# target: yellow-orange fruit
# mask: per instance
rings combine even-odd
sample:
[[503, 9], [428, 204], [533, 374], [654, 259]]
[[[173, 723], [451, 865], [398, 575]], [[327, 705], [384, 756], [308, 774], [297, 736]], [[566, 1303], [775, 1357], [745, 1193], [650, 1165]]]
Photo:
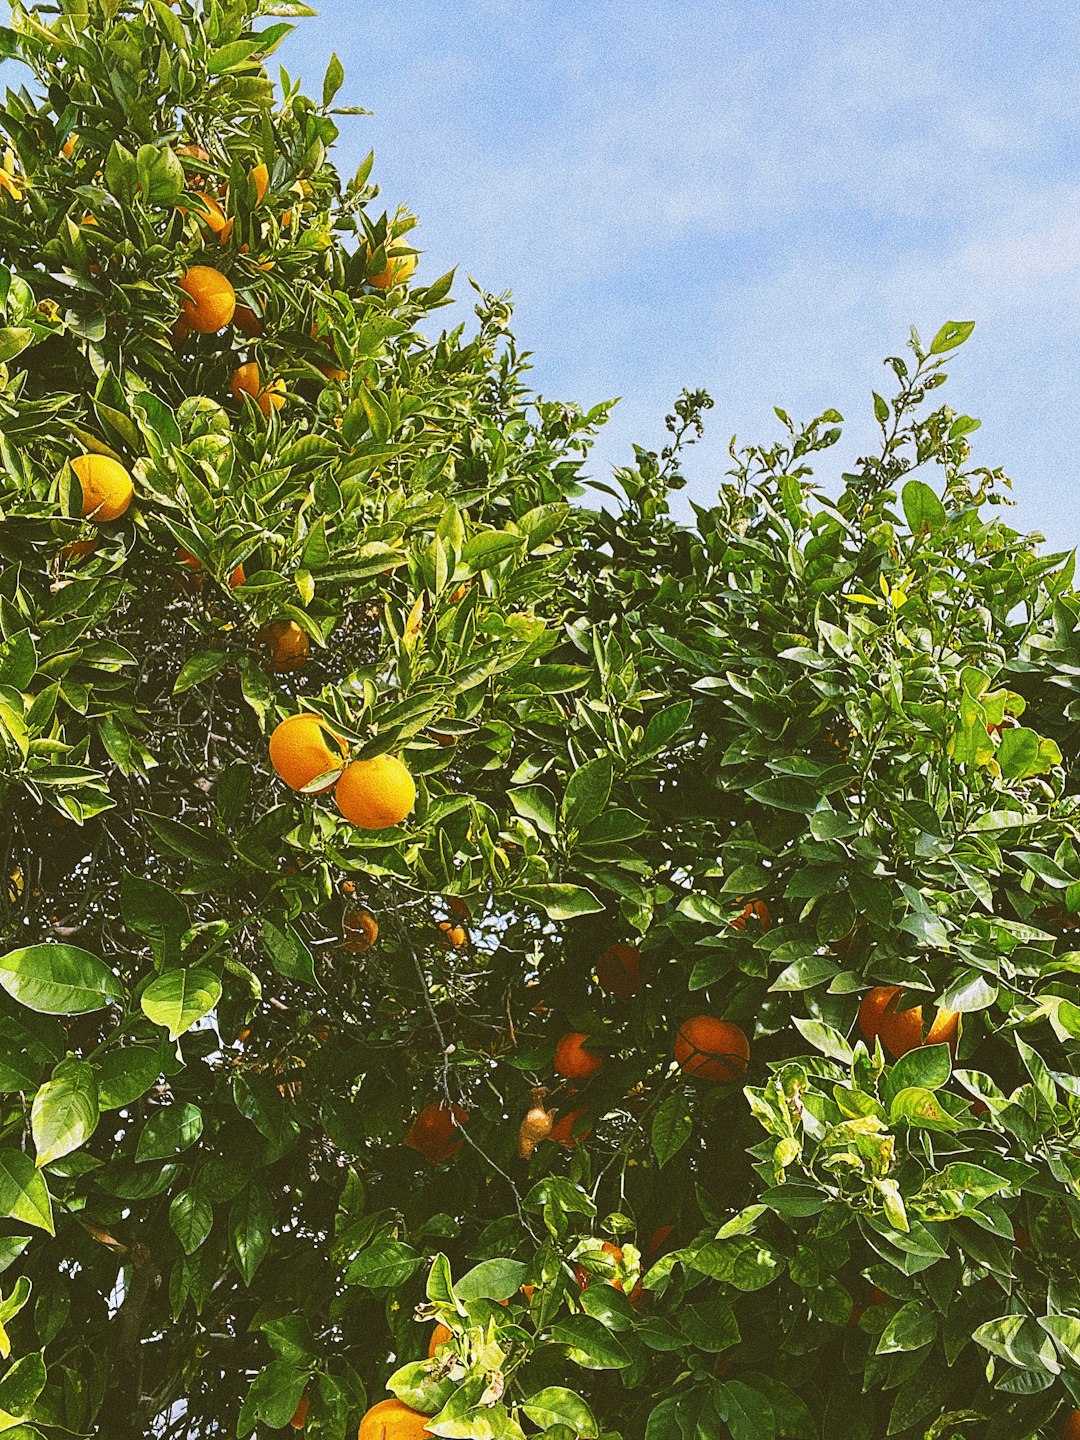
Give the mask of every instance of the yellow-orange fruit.
[[955, 1050], [959, 1028], [959, 1013], [939, 1008], [929, 1030], [924, 1036], [922, 1005], [904, 1010], [899, 1009], [903, 991], [900, 986], [877, 986], [864, 996], [859, 1007], [859, 1027], [868, 1044], [872, 1046], [879, 1035], [885, 1049], [895, 1059], [922, 1045], [945, 1043]]
[[263, 385], [258, 362], [250, 361], [241, 365], [233, 372], [230, 383], [231, 394], [239, 401], [246, 395], [254, 401], [263, 415], [269, 419], [272, 410], [280, 409], [285, 404], [285, 382], [280, 378], [275, 378]]
[[463, 926], [453, 924], [449, 921], [439, 921], [438, 928], [442, 934], [444, 942], [449, 948], [460, 949], [467, 949], [469, 942], [468, 933]]
[[1066, 1413], [1061, 1432], [1061, 1440], [1080, 1440], [1080, 1409], [1072, 1408]]
[[207, 225], [214, 235], [227, 239], [226, 230], [231, 229], [229, 219], [224, 213], [216, 199], [203, 191], [198, 191], [197, 198], [200, 203], [199, 207], [193, 207], [199, 221]]
[[61, 149], [61, 155], [66, 159], [70, 159], [73, 155], [77, 146], [79, 138], [77, 132], [72, 132], [63, 143]]
[[379, 928], [375, 917], [365, 910], [346, 914], [344, 921], [345, 938], [343, 943], [346, 950], [352, 953], [364, 953], [373, 947], [378, 940]]
[[622, 999], [631, 998], [637, 991], [641, 984], [640, 953], [636, 946], [617, 941], [601, 954], [596, 963], [597, 978], [602, 988]]
[[429, 1358], [433, 1358], [439, 1346], [452, 1339], [452, 1332], [448, 1327], [440, 1322], [435, 1326], [429, 1339], [428, 1349], [427, 1353]]
[[255, 645], [265, 652], [272, 670], [278, 673], [284, 673], [300, 668], [307, 659], [310, 647], [307, 634], [295, 621], [280, 620], [263, 627], [255, 636]]
[[708, 1015], [701, 1015], [684, 1021], [677, 1032], [674, 1050], [675, 1058], [683, 1072], [696, 1078], [717, 1083], [733, 1083], [742, 1076], [748, 1063], [750, 1051], [748, 1038], [740, 1028], [730, 1022]]
[[[345, 743], [331, 732], [321, 718], [309, 713], [300, 713], [281, 721], [272, 733], [269, 743], [270, 761], [277, 775], [293, 790], [302, 790], [321, 774], [340, 769], [347, 755]], [[332, 781], [324, 788], [329, 790]]]
[[357, 1440], [429, 1440], [434, 1440], [433, 1433], [426, 1428], [427, 1417], [411, 1409], [398, 1399], [392, 1398], [380, 1402], [367, 1411], [360, 1421]]
[[553, 1070], [561, 1077], [572, 1080], [585, 1080], [595, 1074], [604, 1064], [604, 1057], [585, 1048], [590, 1037], [585, 1032], [569, 1032], [560, 1039], [556, 1048], [553, 1060]]
[[84, 539], [70, 542], [64, 545], [59, 552], [60, 558], [65, 561], [73, 561], [85, 558], [95, 552], [99, 542], [95, 539]]
[[229, 586], [234, 589], [239, 587], [246, 583], [246, 574], [243, 562], [240, 562], [229, 575]]
[[580, 1106], [559, 1116], [553, 1125], [548, 1138], [568, 1149], [575, 1149], [577, 1144], [587, 1139], [592, 1133], [592, 1127], [583, 1123], [588, 1115], [587, 1107]]
[[290, 1421], [290, 1425], [293, 1429], [300, 1430], [305, 1429], [309, 1403], [309, 1397], [306, 1390], [301, 1396], [293, 1416]]
[[234, 312], [233, 323], [235, 328], [251, 338], [260, 338], [263, 333], [262, 323], [254, 311], [249, 306], [242, 304], [237, 304]]
[[443, 1163], [452, 1159], [458, 1154], [463, 1143], [463, 1138], [460, 1133], [467, 1119], [467, 1113], [457, 1105], [449, 1107], [443, 1102], [432, 1102], [421, 1110], [411, 1122], [403, 1143], [433, 1163]]
[[269, 175], [268, 168], [265, 163], [260, 162], [251, 170], [251, 178], [255, 185], [256, 193], [256, 203], [261, 204], [266, 195], [269, 184]]
[[127, 511], [135, 494], [131, 475], [119, 462], [107, 456], [88, 453], [71, 460], [71, 466], [80, 483], [82, 495], [81, 515], [96, 522], [107, 522], [117, 519]]
[[471, 917], [469, 906], [463, 898], [455, 896], [451, 896], [447, 898], [447, 908], [452, 916], [457, 919], [465, 921], [469, 921]]
[[764, 931], [771, 929], [772, 923], [771, 913], [765, 902], [760, 900], [753, 900], [745, 904], [740, 914], [735, 917], [729, 922], [732, 928], [744, 932], [750, 919], [756, 919]]
[[183, 316], [192, 329], [201, 333], [215, 333], [231, 322], [235, 312], [236, 301], [235, 290], [226, 276], [212, 267], [197, 265], [189, 268], [178, 283], [184, 295]]
[[406, 766], [397, 758], [384, 754], [365, 760], [356, 761], [347, 766], [336, 785], [335, 800], [343, 817], [358, 828], [371, 830], [384, 829], [401, 823], [413, 809], [416, 797], [415, 784]]
[[[415, 253], [400, 253], [401, 248], [409, 244], [406, 239], [392, 240], [388, 238], [384, 244], [384, 251], [387, 255], [387, 262], [383, 270], [373, 276], [367, 276], [367, 283], [376, 289], [385, 290], [396, 284], [405, 282], [416, 269], [417, 257]], [[368, 253], [369, 261], [375, 252], [369, 249]]]

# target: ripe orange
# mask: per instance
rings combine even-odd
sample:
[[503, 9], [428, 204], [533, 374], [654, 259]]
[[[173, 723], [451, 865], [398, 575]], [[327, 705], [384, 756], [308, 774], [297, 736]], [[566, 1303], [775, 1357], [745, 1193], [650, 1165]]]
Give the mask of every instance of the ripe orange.
[[265, 651], [272, 670], [277, 673], [284, 673], [300, 668], [307, 659], [310, 647], [307, 634], [296, 622], [289, 620], [280, 620], [263, 627], [255, 636], [255, 646]]
[[346, 767], [337, 784], [334, 798], [343, 817], [358, 828], [372, 830], [384, 829], [401, 823], [413, 809], [416, 797], [415, 784], [406, 766], [397, 758], [384, 754], [365, 760], [356, 761]]
[[261, 204], [266, 195], [269, 184], [269, 175], [268, 168], [265, 163], [259, 162], [250, 173], [250, 178], [254, 182], [256, 191], [256, 204]]
[[677, 1032], [674, 1050], [675, 1058], [684, 1073], [698, 1079], [719, 1083], [733, 1083], [741, 1078], [748, 1064], [750, 1052], [749, 1040], [743, 1031], [735, 1024], [710, 1015], [700, 1015], [684, 1021]]
[[433, 1358], [439, 1346], [451, 1340], [453, 1334], [449, 1328], [440, 1322], [436, 1324], [430, 1336], [427, 1353], [429, 1358]]
[[895, 1060], [912, 1050], [926, 1044], [946, 1043], [954, 1050], [958, 1039], [959, 1013], [939, 1008], [928, 1033], [924, 1037], [922, 1006], [900, 1011], [898, 1007], [903, 992], [900, 986], [878, 986], [867, 993], [860, 1003], [858, 1019], [861, 1033], [871, 1047], [879, 1035], [883, 1046]]
[[[271, 763], [278, 776], [293, 790], [302, 790], [321, 774], [340, 769], [347, 756], [346, 743], [330, 731], [321, 717], [308, 713], [301, 713], [289, 717], [279, 723], [270, 738], [269, 749]], [[323, 789], [329, 789], [333, 783], [332, 779]], [[337, 753], [330, 747], [335, 745]]]
[[[417, 258], [416, 253], [401, 253], [403, 247], [408, 246], [410, 242], [403, 237], [393, 240], [388, 237], [384, 244], [384, 251], [387, 255], [387, 262], [383, 270], [376, 275], [367, 277], [367, 283], [376, 289], [385, 290], [408, 280], [416, 268]], [[369, 247], [368, 254], [369, 263], [374, 253]]]
[[263, 331], [262, 323], [252, 308], [242, 304], [237, 304], [234, 312], [233, 321], [234, 327], [242, 333], [252, 338], [262, 337]]
[[471, 913], [468, 905], [463, 898], [456, 896], [449, 896], [447, 899], [447, 908], [451, 915], [458, 920], [467, 921], [471, 920]]
[[61, 146], [61, 154], [63, 158], [68, 159], [72, 158], [78, 143], [79, 138], [77, 132], [71, 132]]
[[378, 939], [379, 930], [376, 918], [364, 909], [346, 915], [344, 921], [345, 938], [343, 947], [351, 953], [363, 953], [372, 948]]
[[135, 494], [131, 475], [119, 462], [107, 456], [86, 453], [69, 462], [79, 481], [82, 494], [81, 515], [96, 522], [107, 522], [117, 519], [127, 511]]
[[729, 922], [732, 928], [741, 931], [745, 931], [750, 918], [756, 919], [763, 930], [768, 931], [772, 925], [771, 913], [767, 905], [762, 900], [753, 900], [745, 904], [741, 913]]
[[592, 1127], [582, 1123], [588, 1115], [588, 1107], [581, 1106], [565, 1113], [558, 1117], [553, 1125], [548, 1138], [568, 1149], [574, 1149], [579, 1143], [588, 1139], [592, 1132]]
[[200, 204], [194, 208], [197, 219], [206, 226], [225, 243], [232, 228], [231, 223], [221, 208], [217, 200], [204, 191], [197, 191], [197, 198]]
[[183, 316], [192, 329], [201, 333], [217, 333], [233, 319], [236, 303], [235, 290], [226, 276], [212, 267], [197, 265], [189, 268], [178, 284], [186, 297], [183, 302]]
[[454, 925], [449, 921], [439, 921], [438, 927], [448, 948], [461, 949], [467, 949], [469, 942], [468, 934], [464, 926]]
[[246, 574], [243, 562], [240, 562], [229, 575], [229, 586], [234, 589], [239, 587], [246, 583]]
[[310, 328], [310, 335], [321, 346], [325, 347], [330, 353], [332, 363], [318, 365], [317, 367], [327, 379], [335, 381], [348, 379], [348, 372], [340, 367], [340, 363], [334, 350], [332, 338], [319, 333], [317, 324], [313, 322]]
[[258, 362], [250, 361], [238, 367], [233, 373], [230, 384], [231, 393], [239, 401], [246, 395], [251, 398], [265, 417], [269, 418], [272, 410], [280, 409], [285, 404], [285, 382], [280, 378], [275, 378], [263, 385]]
[[290, 1426], [297, 1430], [301, 1430], [305, 1428], [307, 1415], [309, 1406], [309, 1397], [307, 1392], [305, 1391], [300, 1398], [293, 1416], [290, 1421]]
[[1061, 1432], [1061, 1440], [1080, 1440], [1080, 1409], [1073, 1408], [1066, 1412]]
[[585, 1046], [590, 1037], [585, 1032], [569, 1032], [559, 1040], [553, 1059], [554, 1072], [567, 1080], [586, 1080], [600, 1070], [604, 1063], [604, 1057], [586, 1049]]
[[439, 1164], [453, 1159], [461, 1149], [463, 1139], [459, 1132], [466, 1124], [467, 1114], [460, 1106], [449, 1107], [443, 1102], [432, 1102], [421, 1110], [410, 1123], [403, 1143], [420, 1154], [432, 1163]]
[[621, 999], [631, 998], [637, 991], [641, 984], [640, 953], [636, 946], [617, 941], [601, 954], [596, 963], [596, 974], [601, 987]]
[[64, 545], [59, 552], [60, 558], [65, 561], [72, 561], [85, 558], [96, 551], [99, 542], [95, 539], [84, 539], [70, 542]]
[[411, 1409], [398, 1399], [392, 1398], [377, 1403], [362, 1416], [356, 1440], [430, 1440], [434, 1440], [433, 1433], [426, 1428], [427, 1417]]
[[663, 1249], [674, 1232], [675, 1228], [673, 1224], [665, 1224], [660, 1226], [653, 1232], [644, 1248], [644, 1255], [648, 1257], [657, 1254]]

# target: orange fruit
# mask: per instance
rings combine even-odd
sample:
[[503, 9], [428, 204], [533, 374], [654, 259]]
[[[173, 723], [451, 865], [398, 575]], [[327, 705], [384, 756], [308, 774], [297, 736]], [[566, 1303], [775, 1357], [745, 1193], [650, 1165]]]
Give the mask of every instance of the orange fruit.
[[319, 334], [316, 323], [312, 323], [310, 330], [310, 336], [321, 346], [325, 347], [330, 353], [333, 363], [319, 364], [317, 367], [326, 378], [333, 381], [344, 380], [348, 378], [348, 372], [341, 368], [330, 337]]
[[77, 132], [72, 132], [64, 141], [61, 148], [61, 154], [63, 158], [68, 159], [72, 158], [78, 143], [79, 138]]
[[455, 896], [451, 896], [447, 898], [447, 908], [451, 915], [458, 920], [467, 921], [471, 920], [471, 913], [468, 905], [463, 898]]
[[878, 986], [867, 993], [860, 1003], [858, 1019], [861, 1032], [869, 1045], [879, 1036], [886, 1051], [895, 1059], [924, 1044], [946, 1043], [954, 1050], [958, 1038], [959, 1016], [957, 1012], [939, 1009], [929, 1030], [924, 1037], [922, 1005], [905, 1010], [898, 1009], [903, 991], [900, 986]]
[[741, 931], [745, 931], [749, 921], [752, 917], [758, 921], [762, 929], [766, 931], [772, 927], [772, 918], [768, 906], [762, 900], [752, 900], [745, 905], [741, 913], [729, 922], [732, 928]]
[[640, 953], [636, 946], [617, 941], [601, 954], [596, 963], [596, 974], [601, 987], [621, 999], [631, 998], [637, 991], [641, 984]]
[[469, 942], [468, 933], [463, 926], [453, 924], [449, 921], [439, 921], [438, 928], [443, 935], [444, 942], [449, 948], [460, 949], [467, 949]]
[[59, 552], [60, 558], [65, 561], [71, 561], [85, 558], [96, 551], [99, 542], [95, 539], [84, 539], [70, 542], [64, 545]]
[[1066, 1412], [1061, 1432], [1061, 1440], [1080, 1440], [1080, 1409], [1073, 1408]]
[[429, 1358], [433, 1358], [439, 1346], [452, 1339], [452, 1331], [441, 1322], [436, 1324], [430, 1336], [427, 1353]]
[[183, 302], [183, 316], [192, 329], [201, 333], [216, 333], [231, 322], [235, 313], [236, 297], [232, 283], [219, 271], [209, 266], [197, 265], [189, 268], [179, 282], [179, 287], [186, 297]]
[[367, 1411], [361, 1420], [356, 1440], [426, 1440], [433, 1435], [426, 1427], [427, 1417], [411, 1409], [398, 1399], [392, 1398], [380, 1402]]
[[740, 1079], [748, 1064], [750, 1049], [748, 1038], [740, 1028], [731, 1022], [709, 1015], [700, 1015], [684, 1021], [677, 1032], [674, 1049], [675, 1058], [684, 1073], [695, 1078], [716, 1083], [732, 1083]]
[[586, 1049], [585, 1046], [590, 1037], [585, 1032], [569, 1032], [560, 1039], [557, 1045], [553, 1059], [554, 1072], [567, 1080], [586, 1080], [596, 1073], [604, 1065], [604, 1057]]
[[258, 162], [250, 173], [250, 178], [254, 182], [256, 191], [256, 204], [261, 204], [267, 192], [269, 184], [269, 175], [268, 168], [264, 162]]
[[[269, 749], [271, 763], [278, 776], [293, 790], [302, 790], [321, 774], [340, 769], [347, 756], [346, 743], [330, 731], [321, 717], [308, 713], [299, 713], [279, 722], [270, 738]], [[323, 789], [329, 789], [334, 782], [330, 781]]]
[[[393, 240], [388, 237], [384, 244], [384, 250], [387, 254], [387, 262], [383, 270], [373, 276], [367, 276], [367, 283], [376, 289], [385, 290], [396, 284], [404, 283], [412, 274], [416, 267], [417, 257], [415, 253], [400, 253], [402, 248], [410, 243], [403, 237]], [[369, 247], [368, 254], [369, 264], [374, 252]]]
[[254, 311], [247, 305], [237, 304], [234, 312], [233, 323], [235, 328], [251, 338], [260, 338], [263, 333], [262, 323]]
[[675, 1228], [673, 1224], [666, 1224], [660, 1226], [653, 1232], [644, 1248], [644, 1255], [649, 1256], [659, 1253], [664, 1247], [674, 1232]]
[[262, 383], [260, 369], [256, 361], [249, 361], [238, 367], [233, 373], [230, 384], [231, 393], [239, 401], [246, 395], [254, 401], [263, 415], [269, 419], [272, 410], [280, 409], [285, 404], [285, 382], [280, 378], [274, 378], [266, 384]]
[[234, 589], [239, 587], [246, 583], [246, 574], [243, 562], [240, 562], [229, 575], [229, 586]]
[[293, 1416], [289, 1422], [291, 1427], [297, 1430], [305, 1428], [307, 1415], [309, 1406], [309, 1397], [307, 1392], [305, 1391], [300, 1398]]
[[300, 668], [307, 659], [310, 647], [307, 634], [296, 622], [289, 620], [280, 620], [263, 627], [255, 636], [255, 646], [265, 651], [272, 670], [277, 673], [284, 673]]
[[373, 947], [378, 938], [379, 928], [374, 916], [365, 910], [346, 914], [344, 921], [345, 938], [343, 943], [346, 950], [352, 953], [363, 953]]
[[231, 225], [216, 199], [203, 191], [197, 191], [197, 198], [200, 203], [200, 207], [194, 207], [197, 219], [202, 223], [208, 226], [212, 233], [222, 238], [222, 244], [226, 241], [231, 230]]
[[115, 520], [124, 514], [131, 504], [134, 494], [132, 477], [123, 465], [108, 456], [86, 453], [70, 461], [71, 467], [79, 481], [82, 494], [81, 516], [100, 523]]
[[587, 1139], [592, 1133], [592, 1127], [582, 1124], [588, 1114], [588, 1107], [580, 1106], [559, 1116], [550, 1130], [548, 1138], [568, 1149], [575, 1149], [578, 1143]]
[[345, 769], [336, 786], [335, 799], [342, 816], [357, 828], [370, 830], [384, 829], [401, 823], [413, 809], [416, 797], [415, 784], [406, 766], [397, 758], [384, 754], [365, 760], [354, 761]]
[[444, 1163], [454, 1158], [461, 1149], [463, 1138], [458, 1132], [463, 1128], [467, 1119], [467, 1113], [459, 1106], [448, 1107], [444, 1102], [432, 1102], [421, 1110], [410, 1123], [403, 1143], [420, 1154], [432, 1163]]

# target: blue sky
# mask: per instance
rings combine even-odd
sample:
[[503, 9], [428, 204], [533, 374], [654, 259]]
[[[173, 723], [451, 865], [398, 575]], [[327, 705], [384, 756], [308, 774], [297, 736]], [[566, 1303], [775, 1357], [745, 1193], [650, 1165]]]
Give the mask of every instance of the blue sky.
[[316, 93], [332, 48], [347, 67], [339, 103], [365, 104], [375, 115], [342, 121], [341, 168], [348, 171], [373, 146], [384, 201], [414, 208], [427, 279], [459, 266], [460, 312], [471, 310], [466, 273], [491, 290], [514, 292], [518, 340], [535, 353], [534, 384], [545, 394], [586, 404], [617, 394], [623, 399], [594, 453], [593, 474], [628, 460], [630, 443], [661, 444], [663, 417], [681, 386], [705, 386], [716, 400], [707, 435], [688, 468], [693, 498], [707, 504], [725, 466], [728, 438], [769, 439], [775, 403], [804, 418], [834, 404], [849, 423], [835, 469], [873, 442], [868, 392], [887, 383], [880, 360], [900, 347], [914, 322], [927, 340], [944, 319], [975, 319], [977, 333], [955, 359], [945, 399], [984, 422], [974, 439], [979, 462], [1004, 465], [1015, 481], [1014, 523], [1042, 531], [1057, 548], [1080, 540], [1076, 410], [1080, 328], [1080, 89], [1076, 82], [1080, 13], [1073, 4], [960, 0], [871, 5], [845, 0], [583, 0], [322, 0], [319, 19], [300, 22], [278, 57]]

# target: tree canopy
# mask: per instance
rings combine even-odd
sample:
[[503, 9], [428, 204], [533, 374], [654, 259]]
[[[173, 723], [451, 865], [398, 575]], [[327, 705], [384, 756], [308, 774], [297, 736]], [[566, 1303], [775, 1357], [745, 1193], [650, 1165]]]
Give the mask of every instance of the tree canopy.
[[1077, 758], [1080, 619], [1072, 556], [1046, 554], [1005, 522], [1006, 476], [972, 457], [973, 419], [938, 401], [947, 361], [973, 327], [953, 321], [888, 361], [889, 394], [872, 396], [881, 444], [824, 484], [843, 426], [834, 410], [801, 425], [778, 409], [779, 440], [731, 450], [731, 467], [686, 524], [670, 508], [710, 397], [684, 391], [659, 452], [638, 448], [591, 509], [584, 474], [591, 440], [607, 415], [532, 394], [507, 299], [476, 290], [475, 321], [438, 331], [455, 277], [428, 278], [412, 215], [380, 213], [370, 157], [348, 181], [333, 166], [343, 72], [335, 56], [317, 102], [265, 65], [305, 6], [249, 0], [64, 0], [61, 10], [15, 8], [0, 53], [27, 68], [0, 108], [0, 916], [0, 1430], [13, 1438], [273, 1436], [504, 1440], [1015, 1440], [1080, 1433], [1080, 997]]

